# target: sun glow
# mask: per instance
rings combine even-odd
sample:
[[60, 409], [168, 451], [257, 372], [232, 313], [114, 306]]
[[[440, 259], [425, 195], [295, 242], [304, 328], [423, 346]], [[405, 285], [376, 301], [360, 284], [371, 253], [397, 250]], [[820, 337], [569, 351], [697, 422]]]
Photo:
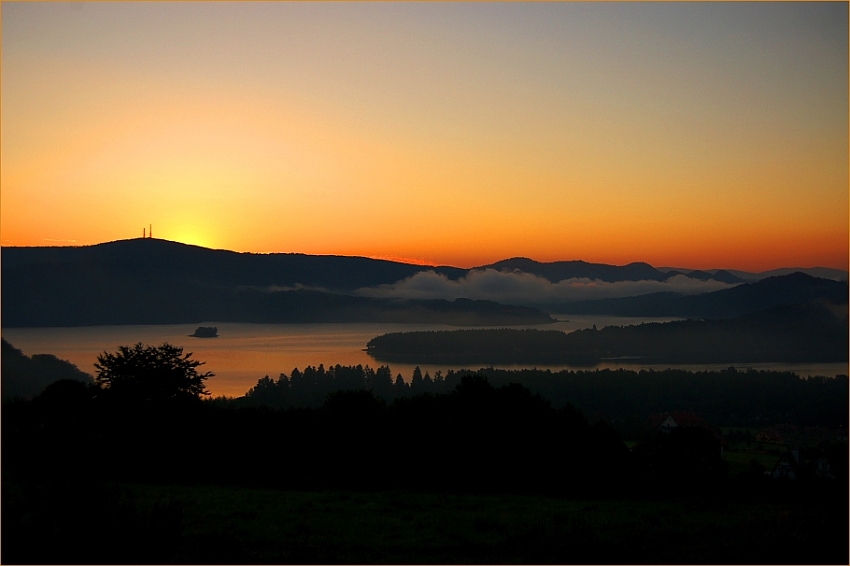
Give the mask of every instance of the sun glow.
[[580, 6], [569, 3], [465, 6], [439, 3], [418, 5], [277, 3], [102, 3], [74, 13], [63, 3], [4, 3], [1, 204], [2, 245], [85, 245], [136, 237], [152, 222], [156, 238], [235, 251], [351, 255], [402, 260], [411, 263], [472, 267], [519, 255], [546, 261], [579, 259], [620, 264], [636, 261], [695, 268], [768, 269], [791, 265], [848, 268], [847, 8], [839, 3], [812, 3], [798, 9], [784, 3], [695, 5], [671, 10], [659, 5]]
[[217, 248], [222, 246], [212, 234], [212, 230], [208, 229], [204, 226], [193, 223], [176, 223], [164, 226], [160, 233], [155, 231], [154, 233], [157, 238], [165, 239], [186, 244], [208, 248]]

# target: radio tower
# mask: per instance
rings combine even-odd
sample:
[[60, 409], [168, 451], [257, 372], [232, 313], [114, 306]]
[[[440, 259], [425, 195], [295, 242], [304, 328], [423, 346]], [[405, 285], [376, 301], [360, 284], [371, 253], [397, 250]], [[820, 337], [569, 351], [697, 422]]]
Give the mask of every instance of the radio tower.
[[152, 238], [152, 223], [149, 227], [149, 231], [148, 232], [149, 238], [153, 239]]

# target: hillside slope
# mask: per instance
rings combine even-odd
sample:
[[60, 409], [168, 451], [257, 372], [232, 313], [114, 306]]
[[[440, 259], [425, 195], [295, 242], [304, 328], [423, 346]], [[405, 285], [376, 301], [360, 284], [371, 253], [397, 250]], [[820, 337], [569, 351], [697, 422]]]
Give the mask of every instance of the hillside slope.
[[364, 286], [391, 283], [425, 269], [434, 269], [450, 277], [458, 277], [466, 271], [454, 268], [433, 268], [358, 257], [310, 256], [299, 254], [249, 254], [207, 249], [154, 239], [139, 239], [79, 248], [4, 248], [2, 254], [3, 327], [197, 323], [205, 321], [238, 322], [437, 322], [452, 324], [532, 324], [553, 322], [547, 314], [529, 307], [503, 305], [488, 301], [398, 300], [351, 296], [344, 292]]
[[799, 272], [787, 275], [770, 277], [762, 280], [700, 295], [678, 295], [669, 292], [655, 293], [630, 297], [584, 301], [552, 306], [550, 312], [559, 312], [567, 314], [600, 314], [624, 316], [662, 316], [704, 318], [728, 318], [782, 305], [796, 305], [819, 299], [836, 302], [846, 302], [848, 298], [848, 283], [818, 278]]

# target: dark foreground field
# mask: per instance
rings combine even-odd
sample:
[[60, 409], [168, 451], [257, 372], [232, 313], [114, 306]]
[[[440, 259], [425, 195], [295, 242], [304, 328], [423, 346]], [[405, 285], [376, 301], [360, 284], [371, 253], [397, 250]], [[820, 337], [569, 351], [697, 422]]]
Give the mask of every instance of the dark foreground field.
[[[609, 408], [616, 419], [589, 418], [570, 402], [557, 404], [517, 382], [554, 381], [569, 398], [591, 407], [597, 398], [611, 399], [625, 374], [562, 375], [492, 370], [462, 374], [431, 383], [454, 388], [446, 392], [412, 391], [389, 402], [374, 393], [390, 382], [388, 367], [372, 376], [372, 389], [362, 389], [363, 368], [336, 367], [321, 379], [339, 385], [319, 406], [296, 405], [321, 389], [317, 369], [277, 380], [262, 378], [245, 398], [202, 401], [198, 395], [166, 396], [150, 386], [166, 384], [171, 372], [117, 385], [58, 380], [32, 399], [13, 399], [2, 404], [2, 564], [352, 563], [577, 563], [848, 564], [847, 380], [740, 373], [629, 375], [643, 385], [638, 407], [623, 402]], [[672, 413], [683, 425], [664, 430], [647, 417], [666, 406], [684, 406], [718, 419], [720, 429], [687, 412]], [[780, 445], [762, 429], [773, 421], [786, 437]], [[151, 351], [138, 346], [131, 351], [144, 354], [171, 352], [167, 344]], [[614, 427], [624, 420], [628, 445]], [[771, 479], [782, 461], [787, 478]], [[636, 397], [624, 385], [618, 396]]]
[[4, 482], [4, 563], [351, 563], [355, 564], [520, 563], [711, 563], [794, 564], [847, 563], [846, 489], [843, 499], [831, 493], [764, 485], [720, 494], [660, 499], [588, 500], [541, 496], [332, 491], [300, 492], [226, 487], [129, 484], [95, 485], [73, 491]]

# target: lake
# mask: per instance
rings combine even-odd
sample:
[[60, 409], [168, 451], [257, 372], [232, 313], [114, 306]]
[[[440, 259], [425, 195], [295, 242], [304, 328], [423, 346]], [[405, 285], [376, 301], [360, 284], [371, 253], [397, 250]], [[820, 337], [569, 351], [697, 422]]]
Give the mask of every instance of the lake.
[[[94, 375], [96, 356], [104, 351], [115, 351], [119, 345], [130, 345], [140, 342], [151, 345], [158, 345], [164, 342], [184, 347], [186, 352], [194, 352], [194, 358], [206, 363], [201, 369], [214, 372], [216, 376], [207, 380], [207, 387], [214, 396], [241, 396], [266, 374], [275, 378], [282, 372], [288, 374], [296, 367], [302, 369], [308, 365], [369, 365], [374, 368], [384, 365], [371, 357], [363, 350], [370, 339], [383, 333], [425, 330], [453, 330], [459, 327], [442, 324], [363, 323], [265, 324], [205, 322], [198, 324], [106, 326], [49, 328], [3, 328], [2, 336], [27, 355], [48, 353], [76, 364], [82, 370]], [[535, 328], [568, 331], [584, 328], [671, 321], [675, 318], [640, 318], [591, 315], [554, 315], [559, 321], [553, 324], [529, 326], [514, 326], [510, 328]], [[795, 372], [802, 376], [848, 374], [848, 363], [814, 363], [808, 364], [760, 363], [756, 364], [740, 364], [735, 367]], [[579, 368], [562, 365], [537, 365], [542, 369], [655, 369], [676, 368], [694, 371], [726, 368], [732, 364], [644, 364], [614, 361], [606, 361], [596, 365]], [[188, 336], [199, 326], [218, 326], [220, 337], [203, 339]], [[408, 383], [415, 365], [394, 363], [390, 365], [394, 375], [400, 373]], [[422, 372], [446, 371], [460, 367], [422, 364]], [[504, 368], [529, 367], [499, 365]]]

